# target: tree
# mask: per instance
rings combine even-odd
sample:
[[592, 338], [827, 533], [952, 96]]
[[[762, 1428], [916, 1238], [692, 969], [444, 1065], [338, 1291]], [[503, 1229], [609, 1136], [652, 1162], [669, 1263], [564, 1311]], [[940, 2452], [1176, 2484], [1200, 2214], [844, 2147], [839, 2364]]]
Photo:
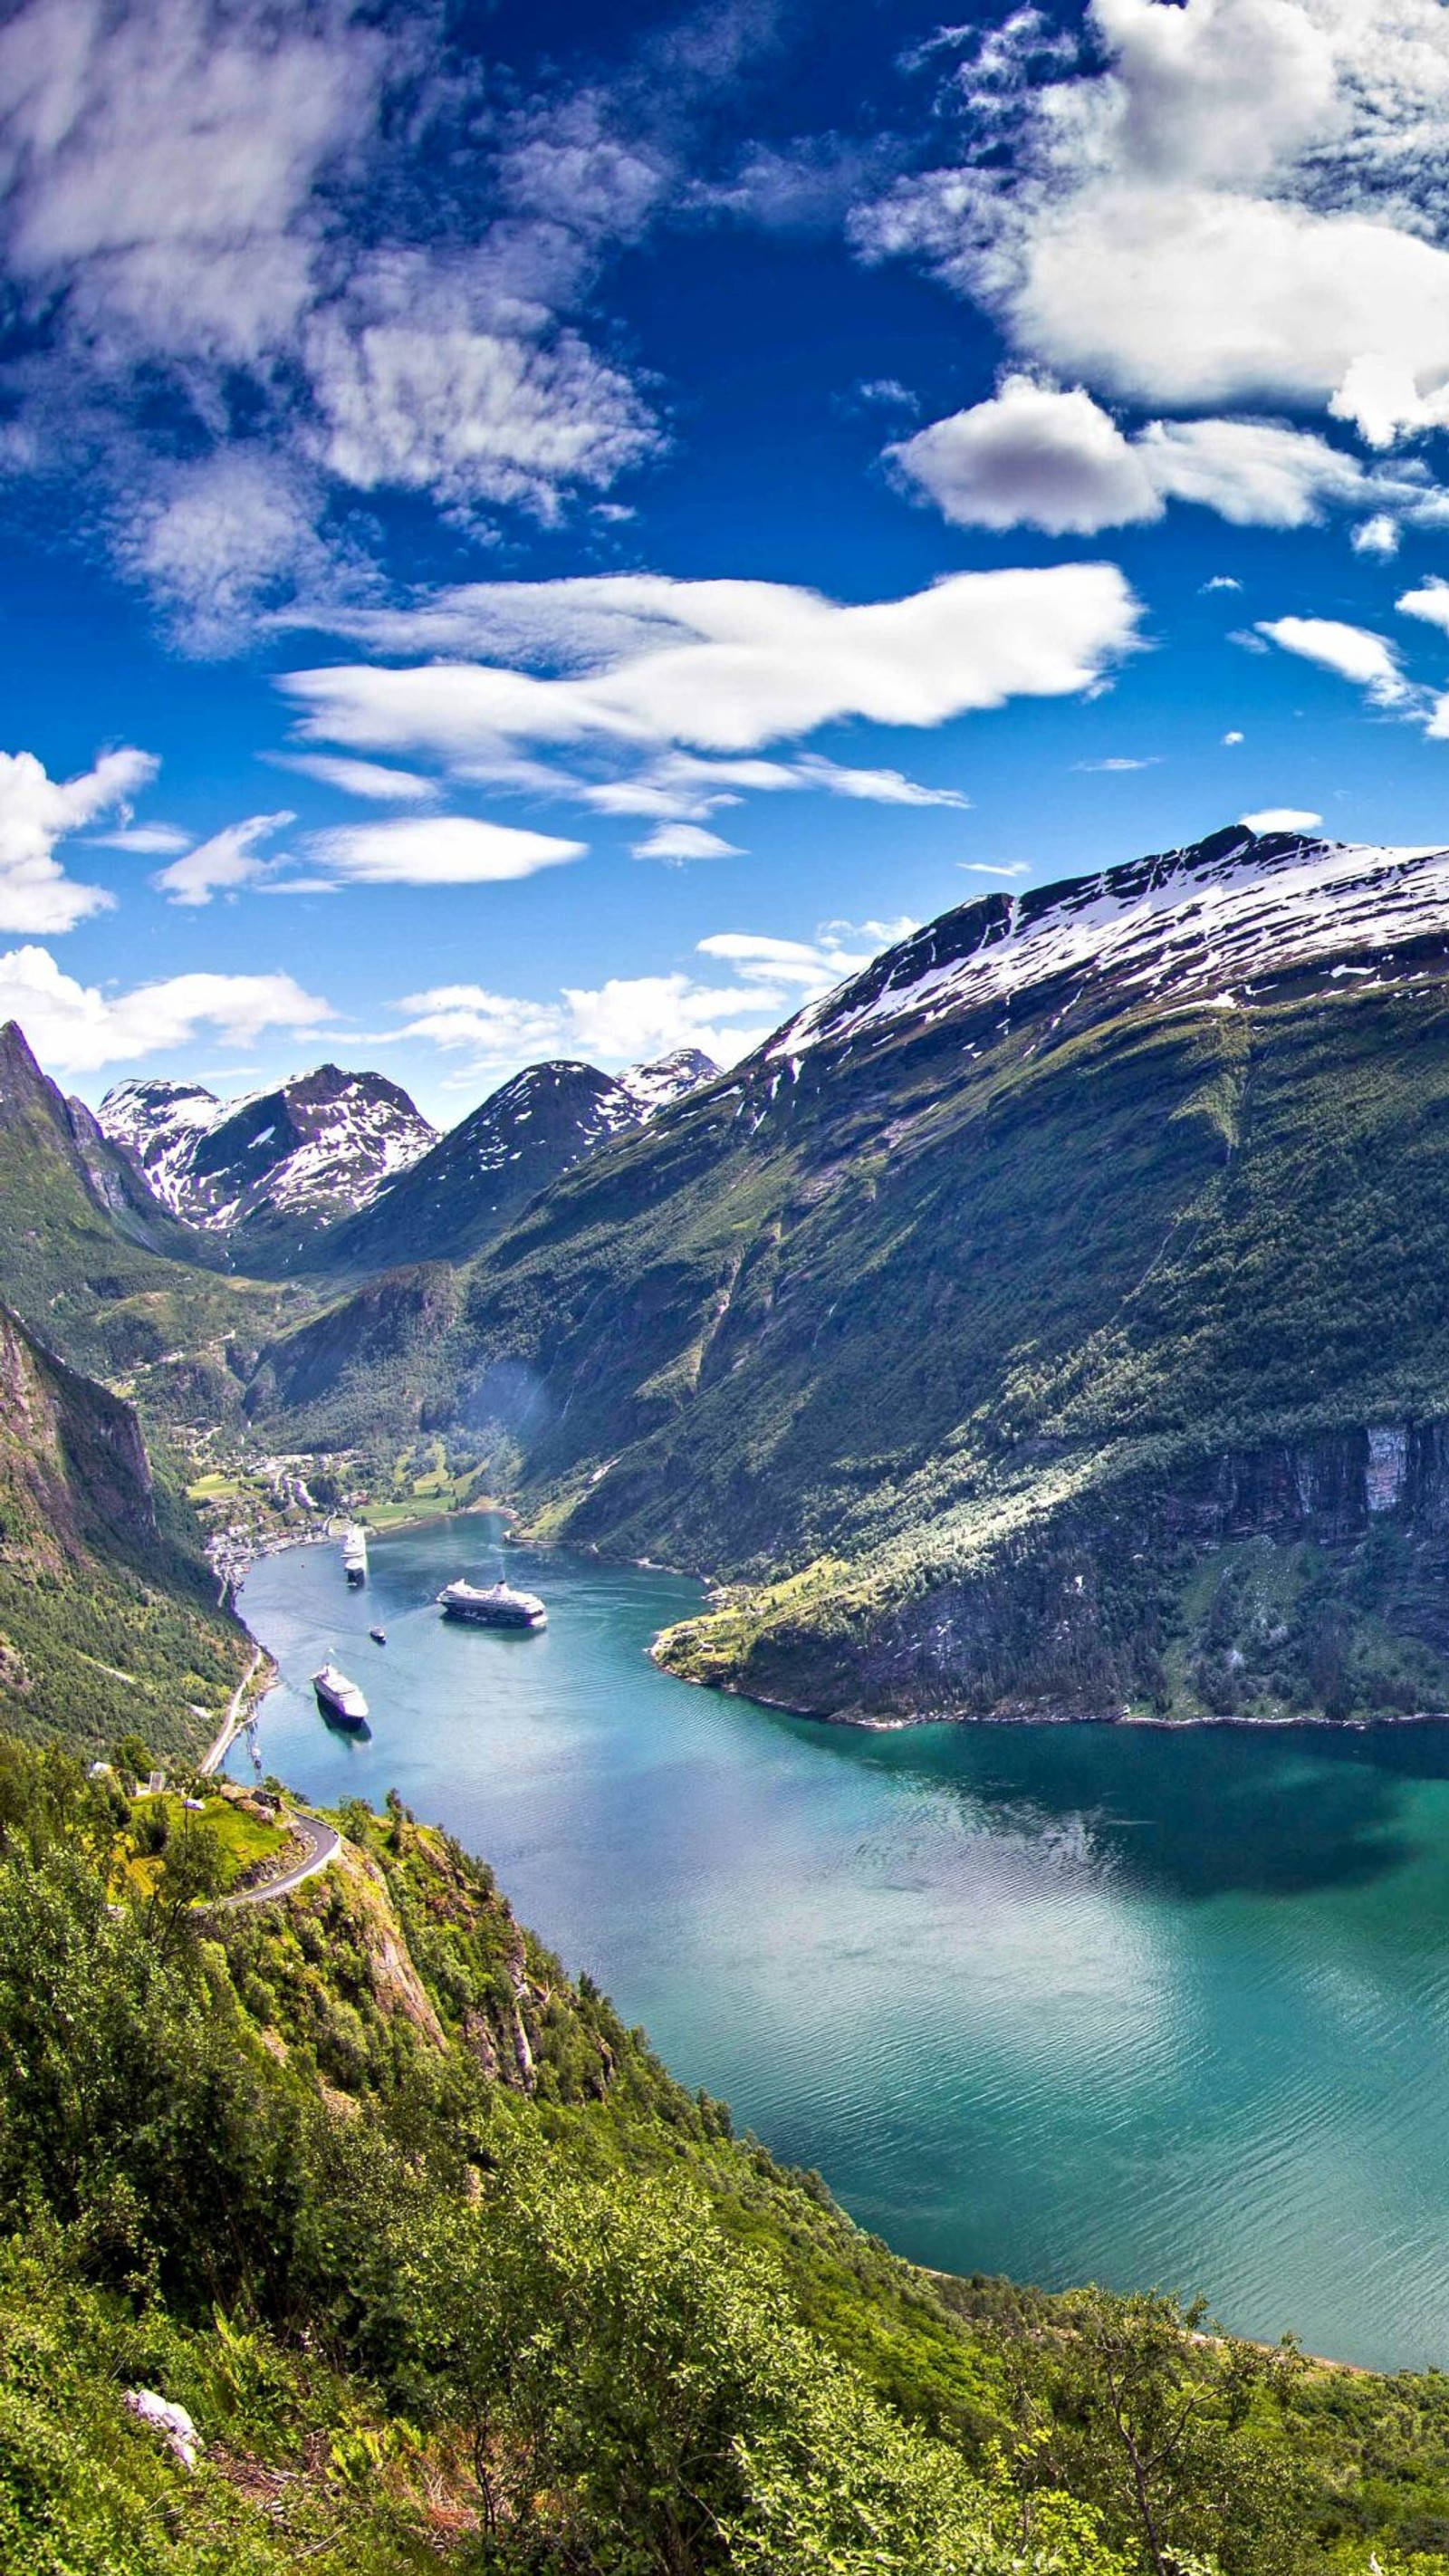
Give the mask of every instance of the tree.
[[1090, 2286], [1061, 2301], [1064, 2330], [1049, 2346], [1041, 2387], [1051, 2420], [1020, 2453], [1024, 2478], [1064, 2487], [1100, 2506], [1113, 2533], [1129, 2540], [1150, 2576], [1185, 2576], [1209, 2555], [1234, 2576], [1263, 2576], [1298, 2564], [1301, 2540], [1292, 2461], [1248, 2427], [1289, 2383], [1299, 2363], [1291, 2343], [1269, 2351], [1210, 2328], [1205, 2305], [1150, 2292], [1119, 2298]]

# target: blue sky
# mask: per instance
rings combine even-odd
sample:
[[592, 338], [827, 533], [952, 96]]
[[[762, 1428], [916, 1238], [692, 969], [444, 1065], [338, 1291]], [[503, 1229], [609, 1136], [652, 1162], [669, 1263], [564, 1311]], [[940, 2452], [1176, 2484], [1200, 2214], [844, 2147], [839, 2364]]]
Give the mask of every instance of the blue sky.
[[901, 928], [966, 899], [1184, 842], [1239, 816], [1301, 814], [1337, 838], [1449, 840], [1449, 9], [1443, 0], [1127, 0], [956, 20], [895, 0], [730, 0], [694, 9], [31, 0], [0, 17], [0, 161], [7, 282], [0, 364], [4, 762], [0, 769], [0, 997], [54, 1073], [90, 1097], [137, 1070], [245, 1088], [324, 1055], [385, 1068], [450, 1121], [519, 1063], [557, 1052], [614, 1064], [693, 1041], [727, 1057]]

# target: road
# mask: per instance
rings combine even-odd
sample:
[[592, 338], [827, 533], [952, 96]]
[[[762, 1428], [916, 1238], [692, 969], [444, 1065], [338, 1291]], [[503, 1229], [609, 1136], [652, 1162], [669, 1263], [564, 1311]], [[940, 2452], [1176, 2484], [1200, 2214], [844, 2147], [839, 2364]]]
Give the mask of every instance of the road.
[[256, 1671], [265, 1659], [262, 1647], [256, 1646], [245, 1674], [232, 1695], [222, 1727], [202, 1758], [198, 1768], [202, 1776], [210, 1776], [217, 1770], [244, 1723], [242, 1714], [249, 1689]]
[[215, 1911], [236, 1910], [278, 1900], [329, 1865], [339, 1851], [341, 1838], [336, 1830], [319, 1819], [298, 1810], [290, 1810], [287, 1819], [291, 1830], [308, 1845], [306, 1857], [277, 1879], [216, 1901]]

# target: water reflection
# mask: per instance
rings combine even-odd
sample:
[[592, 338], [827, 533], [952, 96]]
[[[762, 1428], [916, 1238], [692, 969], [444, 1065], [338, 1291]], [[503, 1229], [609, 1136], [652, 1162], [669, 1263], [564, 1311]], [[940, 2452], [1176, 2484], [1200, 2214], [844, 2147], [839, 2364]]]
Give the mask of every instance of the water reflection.
[[[256, 1568], [243, 1605], [289, 1680], [262, 1713], [264, 1761], [318, 1799], [399, 1792], [494, 1862], [522, 1917], [604, 1983], [686, 2082], [707, 2084], [788, 2158], [820, 2167], [856, 2214], [918, 2260], [1060, 2283], [1087, 2276], [1205, 2288], [1230, 2324], [1270, 2336], [1293, 2324], [1312, 2348], [1371, 2362], [1449, 2361], [1449, 1726], [1365, 1732], [943, 1727], [879, 1734], [821, 1726], [673, 1683], [647, 1661], [647, 1639], [699, 1599], [683, 1578], [510, 1549], [508, 1572], [548, 1600], [550, 1629], [524, 1638], [447, 1628], [431, 1605], [445, 1579], [494, 1571], [484, 1531], [447, 1524], [375, 1545], [370, 1594], [351, 1599], [327, 1551], [299, 1551]], [[329, 1735], [305, 1681], [326, 1654], [353, 1669], [366, 1656], [372, 1741]], [[357, 1642], [381, 1618], [389, 1630], [385, 1657]]]

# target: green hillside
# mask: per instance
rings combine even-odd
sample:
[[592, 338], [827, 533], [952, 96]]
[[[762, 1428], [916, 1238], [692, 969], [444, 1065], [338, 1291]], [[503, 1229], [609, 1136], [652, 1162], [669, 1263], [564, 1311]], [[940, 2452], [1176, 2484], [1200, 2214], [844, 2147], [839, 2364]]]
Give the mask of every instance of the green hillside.
[[249, 1642], [236, 1622], [220, 1611], [191, 1513], [167, 1478], [155, 1475], [132, 1407], [47, 1354], [6, 1309], [0, 1306], [0, 1710], [7, 1725], [28, 1737], [103, 1753], [118, 1739], [134, 1736], [160, 1755], [200, 1746], [248, 1662]]
[[[116, 1869], [142, 1807], [66, 1760], [0, 1740], [0, 2546], [14, 2576], [263, 2576], [304, 2565], [337, 2576], [430, 2569], [599, 2571], [599, 2576], [1010, 2576], [1443, 2576], [1449, 2539], [1449, 2402], [1439, 2379], [1380, 2381], [1207, 2336], [1168, 2299], [1036, 2294], [920, 2275], [849, 2224], [815, 2177], [782, 2170], [711, 2101], [683, 2093], [585, 1978], [575, 1984], [516, 1921], [488, 1871], [393, 1802], [380, 1818], [353, 1804], [334, 1866], [280, 1902], [230, 1914], [186, 1901], [207, 1883], [206, 1820], [178, 1817], [146, 1894]], [[135, 2392], [188, 2411], [200, 2445], [188, 2467], [125, 2402]]]
[[43, 1342], [77, 1367], [127, 1385], [154, 1418], [207, 1423], [234, 1413], [256, 1349], [288, 1311], [289, 1292], [222, 1273], [216, 1244], [170, 1218], [78, 1104], [74, 1110], [40, 1070], [18, 1026], [0, 1028], [0, 1293]]
[[[820, 1711], [1348, 1714], [1449, 1705], [1446, 1452], [1437, 1425], [1449, 1419], [1449, 1000], [1441, 942], [1390, 938], [1362, 906], [1334, 942], [1332, 904], [1268, 935], [1268, 972], [1177, 977], [1174, 918], [1158, 931], [1161, 971], [1022, 969], [1005, 1009], [995, 989], [915, 1010], [910, 977], [977, 967], [1008, 929], [1002, 898], [948, 916], [834, 1000], [844, 1034], [789, 1031], [730, 1078], [567, 1176], [467, 1273], [451, 1313], [408, 1335], [406, 1282], [384, 1281], [270, 1346], [253, 1390], [259, 1418], [324, 1446], [397, 1441], [426, 1423], [482, 1453], [543, 1530], [694, 1566], [744, 1589], [664, 1648], [675, 1667]], [[1124, 912], [1148, 870], [1186, 873], [1189, 923], [1203, 877], [1235, 885], [1221, 843], [1117, 874]], [[1105, 880], [1028, 897], [1047, 942]]]

